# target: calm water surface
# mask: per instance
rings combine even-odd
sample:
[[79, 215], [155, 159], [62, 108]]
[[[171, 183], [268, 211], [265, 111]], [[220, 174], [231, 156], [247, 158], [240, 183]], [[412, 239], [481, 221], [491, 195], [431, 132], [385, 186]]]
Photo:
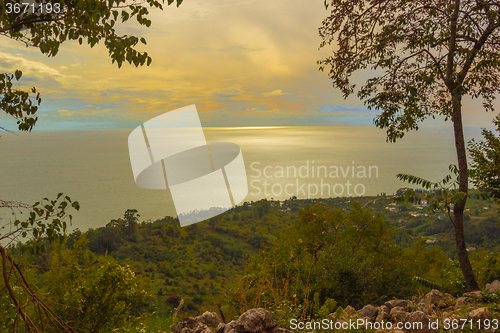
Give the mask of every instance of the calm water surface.
[[[285, 199], [290, 197], [290, 193], [300, 198], [356, 194], [373, 195], [381, 193], [392, 193], [406, 185], [395, 178], [396, 173], [414, 174], [432, 180], [439, 180], [447, 174], [449, 164], [456, 163], [451, 129], [427, 129], [409, 134], [397, 143], [385, 143], [385, 131], [372, 127], [280, 127], [276, 128], [204, 128], [207, 141], [226, 141], [238, 144], [242, 151], [249, 183], [248, 201], [264, 198]], [[176, 214], [171, 198], [167, 191], [142, 189], [135, 185], [128, 155], [127, 139], [131, 129], [119, 130], [59, 131], [35, 131], [31, 133], [3, 134], [0, 139], [0, 199], [33, 203], [44, 197], [54, 198], [60, 191], [81, 203], [81, 211], [75, 214], [73, 226], [82, 229], [103, 226], [112, 219], [122, 217], [126, 209], [136, 208], [143, 219], [154, 219]], [[468, 135], [478, 137], [479, 130], [475, 130]]]

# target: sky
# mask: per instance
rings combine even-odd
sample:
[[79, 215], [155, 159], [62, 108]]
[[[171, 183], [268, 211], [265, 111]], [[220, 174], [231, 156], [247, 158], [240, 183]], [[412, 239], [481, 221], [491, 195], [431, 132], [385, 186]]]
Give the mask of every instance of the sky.
[[[276, 0], [215, 0], [211, 1], [185, 0], [180, 7], [166, 6], [164, 11], [151, 10], [152, 25], [149, 29], [131, 21], [119, 28], [120, 33], [144, 37], [149, 42], [138, 49], [147, 52], [154, 60], [148, 68], [125, 64], [120, 68], [112, 62], [102, 43], [93, 48], [73, 42], [65, 42], [56, 57], [48, 58], [34, 48], [28, 48], [3, 36], [0, 45], [0, 71], [13, 72], [16, 68], [23, 71], [22, 85], [37, 86], [43, 98], [36, 130], [124, 128], [133, 128], [158, 115], [191, 104], [196, 104], [203, 126], [226, 127], [259, 126], [373, 125], [373, 118], [377, 112], [366, 109], [361, 101], [354, 96], [344, 99], [338, 89], [334, 89], [326, 73], [318, 71], [317, 61], [326, 58], [333, 48], [319, 49], [320, 39], [318, 29], [327, 14], [322, 1]], [[464, 126], [491, 127], [492, 115], [483, 111], [480, 103], [464, 101]], [[15, 121], [0, 113], [0, 125], [9, 129], [16, 129]], [[366, 78], [359, 74], [353, 81], [361, 84]], [[428, 122], [427, 126], [443, 125], [442, 120]]]

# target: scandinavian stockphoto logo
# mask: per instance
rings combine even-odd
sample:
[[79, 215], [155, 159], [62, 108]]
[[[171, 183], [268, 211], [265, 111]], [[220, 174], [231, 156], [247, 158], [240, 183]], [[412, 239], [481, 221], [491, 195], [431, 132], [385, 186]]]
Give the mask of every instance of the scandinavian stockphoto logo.
[[195, 105], [191, 105], [172, 111], [168, 112], [147, 121], [133, 130], [128, 137], [129, 153], [135, 182], [139, 187], [147, 189], [170, 189], [174, 204], [181, 226], [197, 223], [220, 214], [230, 209], [244, 200], [248, 193], [247, 178], [242, 154], [239, 146], [233, 143], [225, 142], [215, 142], [207, 143]]

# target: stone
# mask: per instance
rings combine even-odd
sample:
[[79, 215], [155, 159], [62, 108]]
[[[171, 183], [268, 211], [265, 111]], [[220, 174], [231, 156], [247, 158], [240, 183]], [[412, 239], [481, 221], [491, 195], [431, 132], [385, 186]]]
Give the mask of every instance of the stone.
[[404, 308], [410, 305], [411, 305], [412, 302], [408, 300], [392, 300], [385, 303], [385, 305], [389, 307], [391, 309], [398, 306]]
[[496, 280], [491, 283], [486, 285], [486, 290], [490, 291], [492, 293], [497, 293], [500, 289], [500, 281]]
[[487, 307], [484, 307], [480, 308], [470, 311], [468, 315], [471, 319], [476, 320], [480, 320], [491, 319], [491, 313], [490, 313], [488, 308]]
[[447, 307], [447, 304], [444, 302], [439, 302], [437, 305], [437, 306], [439, 309], [443, 309]]
[[431, 307], [434, 305], [438, 304], [438, 303], [443, 301], [444, 302], [448, 301], [448, 303], [455, 301], [455, 299], [451, 294], [443, 293], [435, 289], [433, 289], [422, 298], [419, 304], [425, 304]]
[[415, 323], [419, 322], [422, 323], [422, 329], [426, 330], [426, 329], [430, 328], [428, 327], [429, 321], [429, 316], [424, 313], [425, 312], [420, 311], [416, 311], [412, 312], [407, 315], [405, 322]]
[[347, 316], [352, 316], [357, 313], [356, 312], [356, 311], [352, 306], [348, 305], [344, 310], [344, 312], [345, 312]]
[[398, 306], [393, 308], [392, 308], [390, 312], [390, 316], [396, 321], [399, 322], [404, 322], [407, 316], [407, 313], [402, 307]]
[[463, 297], [473, 298], [474, 299], [478, 299], [482, 297], [482, 292], [478, 290], [475, 291], [467, 292], [463, 294]]
[[428, 315], [432, 315], [434, 313], [432, 309], [429, 305], [422, 303], [420, 303], [418, 307], [419, 311], [421, 311]]
[[216, 333], [223, 333], [224, 331], [225, 324], [224, 323], [220, 323], [217, 327], [216, 329]]
[[441, 292], [435, 289], [433, 289], [423, 297], [420, 303], [420, 304], [424, 304], [430, 307], [431, 305], [435, 304], [440, 301], [444, 299], [445, 297]]
[[201, 319], [198, 321], [202, 322], [208, 326], [215, 327], [217, 327], [221, 322], [221, 321], [218, 316], [215, 312], [207, 312], [209, 311], [205, 312], [199, 317], [195, 317]]
[[462, 309], [466, 304], [467, 302], [467, 297], [460, 297], [456, 300], [454, 308], [455, 311]]
[[262, 308], [255, 308], [247, 311], [240, 316], [237, 320], [238, 326], [242, 328], [242, 332], [249, 333], [256, 333], [270, 331], [274, 329], [277, 325], [272, 317], [270, 312]]
[[273, 329], [272, 333], [293, 333], [292, 331], [282, 328], [277, 327]]
[[368, 318], [371, 321], [375, 320], [376, 316], [377, 318], [378, 308], [370, 304], [365, 306], [360, 310], [356, 312], [360, 315], [360, 316]]
[[388, 306], [384, 305], [383, 305], [379, 307], [379, 309], [378, 313], [380, 314], [382, 312], [386, 312], [384, 313], [390, 314], [390, 308]]
[[[382, 310], [379, 307], [379, 310], [377, 316], [375, 320], [377, 322], [382, 322], [382, 321], [386, 322], [391, 319], [389, 312]], [[383, 307], [385, 307], [384, 305]]]
[[207, 325], [217, 327], [214, 332], [219, 333], [291, 333], [291, 331], [277, 327], [276, 323], [272, 317], [270, 312], [262, 308], [257, 308], [246, 311], [238, 319], [227, 324], [221, 323], [219, 317], [214, 313], [206, 312], [202, 315], [195, 318], [189, 317], [184, 319], [178, 323], [172, 325], [173, 333], [213, 333]]
[[207, 333], [211, 333], [211, 332], [207, 325], [206, 326], [204, 322], [202, 322], [201, 316], [196, 318], [190, 317], [184, 318], [183, 320], [177, 323], [172, 324], [171, 326], [172, 330], [176, 333], [200, 333], [202, 332]]

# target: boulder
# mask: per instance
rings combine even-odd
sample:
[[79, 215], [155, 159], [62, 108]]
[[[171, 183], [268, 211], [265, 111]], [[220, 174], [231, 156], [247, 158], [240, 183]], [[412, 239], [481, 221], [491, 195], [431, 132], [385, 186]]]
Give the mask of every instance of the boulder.
[[[185, 318], [179, 322], [171, 325], [173, 332], [178, 333], [210, 333], [212, 332], [208, 326], [206, 325], [205, 320], [207, 316], [203, 317], [204, 316], [199, 316], [194, 318], [190, 317]], [[212, 313], [213, 314], [218, 318], [216, 314]]]
[[404, 308], [412, 304], [412, 302], [408, 300], [392, 300], [385, 303], [385, 305], [391, 309], [398, 306]]
[[356, 310], [351, 306], [347, 306], [340, 314], [337, 319], [336, 317], [335, 319], [335, 314], [331, 314], [329, 315], [331, 319], [341, 322], [347, 322], [352, 316], [356, 314]]
[[270, 312], [262, 308], [258, 308], [245, 311], [238, 319], [227, 324], [219, 324], [215, 333], [291, 333], [291, 331], [277, 327], [276, 323], [272, 317]]
[[486, 285], [486, 290], [490, 291], [492, 293], [497, 293], [500, 289], [500, 281], [496, 280], [491, 283]]
[[384, 313], [390, 314], [390, 311], [391, 309], [385, 305], [383, 305], [379, 307], [378, 313], [380, 314], [382, 312], [386, 312]]
[[387, 306], [383, 305], [384, 306], [379, 307], [377, 316], [375, 320], [377, 322], [382, 322], [382, 321], [386, 322], [391, 319], [390, 312], [390, 311]]
[[408, 314], [402, 307], [398, 306], [393, 308], [392, 308], [390, 312], [390, 316], [397, 322], [404, 322]]
[[468, 315], [471, 319], [476, 320], [480, 320], [491, 319], [491, 315], [488, 308], [487, 307], [483, 307], [481, 308], [480, 308], [470, 311]]
[[433, 305], [437, 305], [440, 302], [444, 302], [446, 301], [451, 302], [455, 300], [455, 299], [452, 295], [444, 293], [444, 294], [439, 291], [435, 289], [433, 289], [428, 293], [424, 296], [420, 302], [420, 304], [424, 304], [430, 307]]
[[201, 316], [197, 317], [199, 321], [211, 327], [217, 327], [221, 322], [221, 321], [218, 316], [215, 312], [210, 312], [206, 311], [208, 312], [204, 312]]
[[416, 310], [418, 311], [411, 312], [407, 314], [405, 322], [415, 323], [419, 322], [422, 323], [422, 328], [427, 331], [429, 324], [429, 316], [424, 313], [425, 312], [420, 311]]
[[370, 304], [365, 306], [360, 310], [356, 312], [360, 315], [360, 316], [368, 318], [371, 321], [375, 320], [377, 316], [378, 310], [378, 308]]
[[434, 312], [430, 306], [424, 303], [420, 303], [418, 309], [428, 315], [432, 315]]
[[355, 313], [356, 315], [356, 311], [352, 306], [348, 305], [344, 310], [344, 312], [345, 312], [348, 317], [349, 315], [349, 317], [354, 315]]
[[482, 292], [478, 290], [475, 291], [467, 292], [463, 294], [463, 297], [471, 298], [476, 299], [478, 299], [482, 297]]
[[467, 301], [467, 297], [460, 297], [456, 300], [454, 310], [456, 311], [461, 309], [466, 305]]

